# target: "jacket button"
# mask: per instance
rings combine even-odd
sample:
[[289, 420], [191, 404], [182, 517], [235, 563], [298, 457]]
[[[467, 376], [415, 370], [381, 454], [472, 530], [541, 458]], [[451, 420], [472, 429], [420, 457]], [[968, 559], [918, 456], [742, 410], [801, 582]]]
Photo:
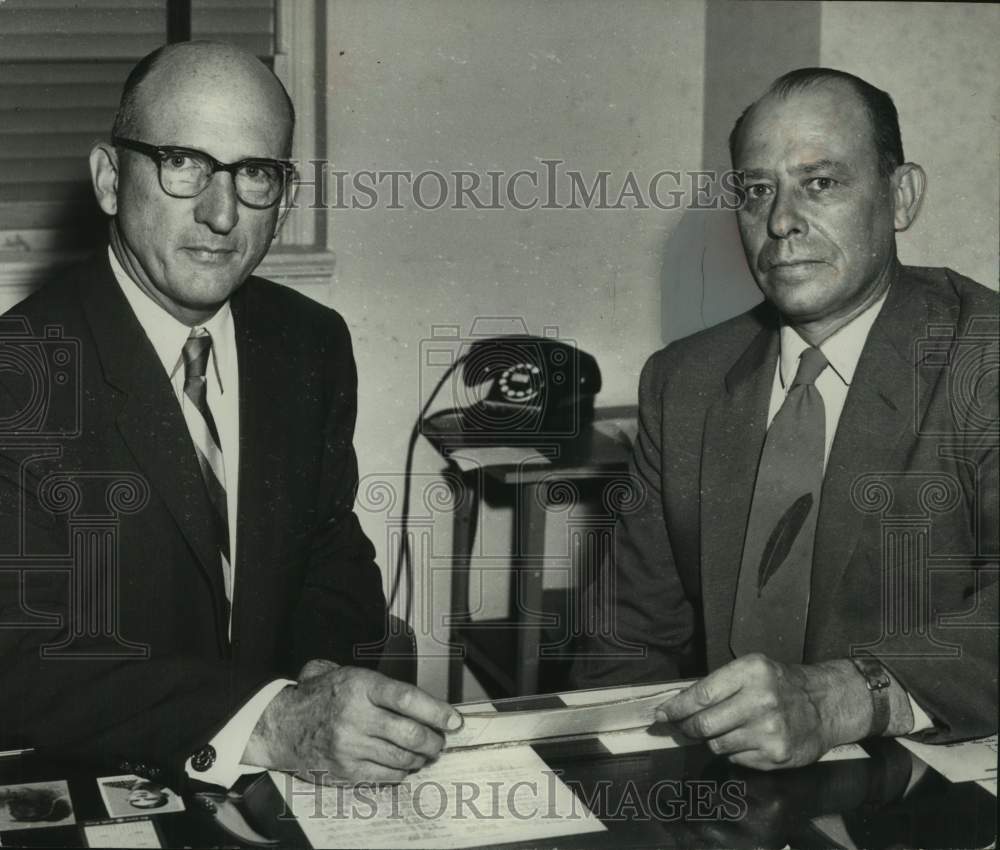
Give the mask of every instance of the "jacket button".
[[214, 764], [216, 760], [216, 750], [209, 744], [198, 750], [192, 757], [192, 767], [199, 772], [204, 772], [210, 769]]

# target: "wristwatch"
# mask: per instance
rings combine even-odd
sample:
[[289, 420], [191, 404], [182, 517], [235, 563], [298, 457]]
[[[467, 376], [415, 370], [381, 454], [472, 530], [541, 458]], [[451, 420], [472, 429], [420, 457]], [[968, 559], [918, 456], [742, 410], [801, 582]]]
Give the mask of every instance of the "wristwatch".
[[880, 737], [887, 731], [890, 719], [890, 701], [888, 690], [891, 684], [891, 680], [887, 672], [880, 662], [870, 657], [856, 657], [851, 659], [854, 665], [864, 678], [865, 682], [872, 699], [873, 714], [871, 727], [866, 737]]

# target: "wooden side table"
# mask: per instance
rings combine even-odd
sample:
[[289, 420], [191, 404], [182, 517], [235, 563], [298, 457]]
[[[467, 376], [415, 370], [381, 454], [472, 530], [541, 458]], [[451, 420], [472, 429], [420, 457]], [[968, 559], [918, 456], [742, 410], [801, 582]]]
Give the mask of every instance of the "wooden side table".
[[[541, 657], [568, 658], [574, 623], [571, 615], [571, 634], [558, 644], [542, 644], [543, 628], [557, 625], [557, 617], [542, 610], [545, 531], [550, 512], [572, 512], [579, 502], [604, 505], [600, 514], [576, 523], [577, 543], [596, 558], [611, 545], [616, 502], [630, 499], [631, 483], [628, 472], [635, 408], [615, 409], [616, 418], [600, 419], [574, 443], [499, 448], [456, 444], [425, 430], [424, 434], [448, 462], [451, 480], [460, 482], [464, 492], [455, 494], [449, 628], [453, 648], [449, 670], [449, 700], [461, 702], [463, 661], [480, 676], [493, 697], [537, 694]], [[510, 616], [502, 619], [474, 620], [469, 599], [470, 579], [480, 508], [486, 486], [501, 488], [512, 496], [514, 515], [510, 550], [511, 590]]]

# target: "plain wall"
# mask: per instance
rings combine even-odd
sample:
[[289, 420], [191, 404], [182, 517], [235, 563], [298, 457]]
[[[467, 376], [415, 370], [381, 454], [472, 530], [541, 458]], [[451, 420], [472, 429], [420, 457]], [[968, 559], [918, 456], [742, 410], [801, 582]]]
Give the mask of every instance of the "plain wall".
[[[992, 286], [997, 286], [997, 79], [993, 48], [1000, 30], [997, 7], [925, 4], [627, 2], [576, 0], [501, 2], [335, 0], [327, 5], [328, 155], [334, 170], [472, 171], [533, 169], [550, 157], [590, 175], [611, 170], [613, 187], [631, 170], [647, 178], [661, 169], [695, 170], [725, 166], [725, 135], [740, 109], [773, 77], [796, 66], [824, 63], [859, 74], [891, 92], [899, 105], [907, 154], [927, 167], [931, 186], [920, 221], [899, 243], [906, 262], [951, 266]], [[421, 346], [436, 325], [456, 325], [466, 334], [477, 316], [520, 316], [533, 334], [550, 325], [598, 358], [605, 382], [598, 404], [634, 404], [638, 373], [646, 357], [665, 342], [733, 315], [758, 299], [735, 240], [732, 214], [647, 210], [418, 210], [411, 205], [401, 210], [332, 210], [328, 237], [337, 261], [330, 302], [344, 314], [352, 330], [361, 381], [357, 443], [364, 485], [382, 479], [398, 494], [409, 431], [429, 390]], [[384, 570], [390, 562], [386, 516], [398, 514], [362, 509], [361, 520], [377, 547]], [[487, 514], [483, 553], [503, 561], [510, 517]], [[447, 608], [447, 582], [436, 583], [417, 610], [418, 634]], [[414, 457], [419, 488], [437, 479], [444, 463], [422, 439]], [[434, 522], [433, 557], [446, 566], [450, 538], [446, 510]], [[421, 685], [443, 694], [444, 666], [430, 652], [421, 669]], [[441, 406], [463, 402], [448, 390]]]
[[1000, 64], [996, 48], [1000, 35], [1000, 5], [983, 4], [867, 2], [862, 9], [835, 2], [823, 3], [821, 53], [823, 64], [852, 71], [891, 93], [897, 106], [906, 158], [923, 165], [929, 180], [923, 207], [915, 224], [897, 240], [902, 261], [913, 265], [948, 266], [996, 290], [1000, 276], [998, 248], [998, 210], [1000, 206], [1000, 170], [998, 164], [1000, 93]]
[[[703, 76], [704, 8], [698, 3], [633, 2], [623, 6], [601, 2], [363, 2], [329, 3], [329, 155], [335, 169], [518, 171], [538, 168], [541, 159], [560, 159], [587, 175], [610, 170], [620, 182], [629, 169], [650, 176], [664, 168], [682, 169], [700, 160]], [[409, 431], [430, 388], [422, 384], [421, 344], [437, 325], [457, 325], [467, 334], [477, 316], [522, 316], [533, 334], [549, 325], [597, 358], [605, 378], [599, 404], [633, 404], [641, 363], [660, 344], [659, 285], [662, 243], [682, 213], [656, 210], [410, 210], [332, 211], [329, 240], [337, 258], [333, 304], [345, 314], [353, 332], [361, 385], [357, 446], [363, 475], [386, 476], [397, 488]], [[443, 467], [441, 458], [421, 439], [415, 456], [419, 487]], [[389, 561], [384, 516], [362, 512], [362, 521], [378, 547], [383, 568]], [[489, 517], [490, 538], [484, 553], [504, 555], [509, 517]], [[443, 685], [441, 665], [426, 664], [420, 682], [439, 693]], [[445, 556], [451, 551], [447, 521], [435, 527], [434, 550]], [[433, 593], [435, 615], [445, 611], [446, 584]], [[462, 402], [445, 394], [442, 407]]]

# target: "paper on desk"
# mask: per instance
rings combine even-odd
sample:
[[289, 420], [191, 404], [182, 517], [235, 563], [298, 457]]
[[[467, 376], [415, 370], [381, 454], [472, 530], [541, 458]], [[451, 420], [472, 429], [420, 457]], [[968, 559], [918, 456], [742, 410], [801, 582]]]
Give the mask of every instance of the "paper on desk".
[[615, 730], [646, 728], [655, 721], [654, 710], [679, 688], [662, 689], [644, 696], [556, 708], [505, 712], [464, 712], [461, 706], [456, 707], [464, 716], [464, 727], [453, 733], [446, 733], [445, 750], [500, 745], [560, 737], [591, 735]]
[[543, 454], [534, 448], [526, 446], [490, 446], [486, 447], [477, 447], [473, 450], [465, 449], [454, 449], [448, 458], [464, 472], [476, 469], [494, 466], [522, 467], [531, 466], [546, 466], [551, 464], [551, 458]]
[[903, 738], [895, 739], [901, 744], [949, 780], [954, 783], [991, 779], [996, 780], [998, 752], [997, 734], [969, 741], [944, 744], [928, 744]]
[[154, 848], [158, 848], [162, 846], [153, 823], [147, 819], [142, 820], [122, 821], [111, 823], [86, 825], [83, 830], [88, 847], [97, 848]]
[[602, 831], [606, 828], [529, 746], [447, 752], [434, 763], [411, 775], [405, 783], [378, 789], [319, 787], [282, 773], [271, 774], [313, 848], [459, 848], [479, 845], [542, 840], [563, 836]]
[[663, 749], [669, 749], [689, 745], [696, 742], [664, 723], [659, 723], [648, 728], [636, 729], [608, 733], [598, 736], [599, 742], [611, 753], [616, 755]]
[[819, 761], [823, 762], [869, 758], [869, 754], [859, 744], [853, 743], [849, 743], [834, 747], [822, 756]]
[[611, 419], [594, 421], [593, 426], [594, 430], [625, 446], [630, 447], [635, 443], [638, 430], [638, 423], [636, 417], [618, 417]]
[[20, 756], [20, 755], [33, 752], [32, 748], [23, 749], [15, 749], [0, 751], [0, 758], [13, 757]]
[[[617, 755], [687, 746], [698, 742], [689, 738], [667, 724], [660, 723], [645, 729], [631, 730], [609, 733], [598, 736], [599, 742], [611, 753]], [[857, 744], [846, 744], [834, 748], [827, 752], [819, 761], [832, 761], [869, 758], [867, 752]]]
[[982, 780], [978, 780], [977, 784], [995, 796], [997, 796], [997, 778]]

